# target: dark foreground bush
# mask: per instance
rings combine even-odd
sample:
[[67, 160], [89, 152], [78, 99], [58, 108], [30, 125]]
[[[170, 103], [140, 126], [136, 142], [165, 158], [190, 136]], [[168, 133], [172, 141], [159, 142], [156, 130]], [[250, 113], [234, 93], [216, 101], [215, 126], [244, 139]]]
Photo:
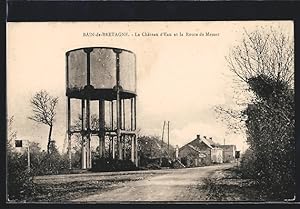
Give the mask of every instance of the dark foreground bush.
[[99, 171], [123, 171], [138, 170], [138, 169], [132, 161], [128, 160], [123, 160], [108, 158], [99, 158], [101, 159], [97, 159], [93, 160], [92, 165], [92, 169], [90, 170], [95, 172]]
[[161, 158], [152, 158], [142, 157], [141, 156], [139, 165], [144, 168], [147, 169], [161, 169], [162, 167], [166, 167], [173, 168], [173, 162], [169, 159], [165, 157]]
[[26, 155], [20, 154], [22, 153], [13, 152], [9, 151], [7, 157], [8, 162], [7, 167], [8, 165], [7, 188], [8, 200], [13, 201], [26, 201], [30, 200], [31, 197], [34, 192], [34, 185], [32, 179], [32, 173], [27, 171], [27, 163], [26, 165], [27, 160]]
[[36, 176], [37, 175], [52, 175], [68, 173], [69, 164], [68, 159], [67, 157], [62, 155], [56, 154], [46, 154], [42, 157], [42, 162], [41, 160], [40, 165], [33, 166], [33, 168]]
[[262, 160], [262, 157], [257, 157], [252, 149], [248, 149], [243, 156], [240, 163], [239, 172], [241, 172], [241, 177], [245, 179], [251, 179], [255, 181], [259, 185], [258, 190], [260, 194], [264, 196], [269, 200], [278, 200], [282, 201], [285, 199], [292, 199], [295, 192], [295, 183], [294, 176], [295, 168], [287, 163], [290, 161], [284, 159], [284, 156], [279, 156], [274, 152], [274, 156], [270, 156], [270, 161]]
[[243, 178], [252, 179], [257, 179], [257, 174], [255, 170], [255, 166], [254, 161], [255, 163], [256, 158], [253, 151], [250, 148], [246, 150], [241, 159], [240, 166], [239, 165], [239, 170], [241, 173]]

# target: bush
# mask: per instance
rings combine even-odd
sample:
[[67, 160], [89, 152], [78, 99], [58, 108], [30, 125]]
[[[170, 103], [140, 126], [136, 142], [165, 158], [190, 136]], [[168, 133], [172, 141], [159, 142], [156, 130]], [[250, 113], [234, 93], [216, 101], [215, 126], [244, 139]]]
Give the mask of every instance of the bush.
[[[278, 95], [269, 98], [265, 101], [260, 101], [248, 107], [246, 111], [248, 118], [246, 122], [248, 138], [247, 139], [252, 150], [252, 154], [248, 158], [244, 158], [244, 164], [248, 164], [244, 171], [244, 175], [252, 175], [261, 186], [262, 191], [270, 200], [282, 200], [286, 198], [293, 198], [296, 189], [295, 184], [295, 151], [294, 108], [292, 104], [293, 97], [287, 92], [283, 95]], [[269, 108], [265, 107], [267, 102]], [[266, 192], [265, 188], [269, 188]]]
[[7, 176], [7, 185], [8, 199], [11, 201], [19, 201], [23, 200], [27, 201], [31, 199], [31, 198], [34, 193], [34, 186], [32, 178], [32, 173], [28, 171], [27, 166], [27, 154], [22, 154], [12, 150], [9, 150], [7, 154], [7, 165], [8, 169]]
[[35, 175], [53, 175], [65, 173], [68, 173], [68, 169], [69, 165], [68, 159], [64, 156], [59, 155], [45, 154], [41, 163], [40, 166], [34, 168], [35, 170]]
[[240, 166], [239, 168], [241, 172], [243, 178], [256, 179], [255, 164], [254, 166], [255, 158], [256, 158], [252, 149], [248, 148], [242, 156]]
[[108, 158], [101, 158], [93, 160], [92, 164], [92, 168], [91, 171], [96, 171], [94, 172], [103, 171], [123, 171], [138, 170], [138, 169], [132, 161], [128, 160], [123, 160]]
[[262, 192], [271, 200], [282, 200], [286, 198], [293, 198], [296, 190], [295, 183], [295, 121], [295, 114], [294, 91], [290, 89], [287, 82], [264, 75], [260, 75], [249, 78], [249, 85], [257, 97], [243, 112], [246, 117], [246, 125], [247, 141], [251, 149], [243, 159], [243, 175], [250, 176], [256, 180], [259, 184]]
[[68, 173], [69, 163], [68, 157], [65, 153], [65, 155], [61, 155], [58, 151], [54, 142], [50, 146], [50, 152], [49, 154], [43, 151], [41, 152], [39, 147], [36, 143], [32, 143], [30, 147], [31, 151], [31, 167], [32, 172], [35, 176], [38, 175], [51, 175], [55, 174]]

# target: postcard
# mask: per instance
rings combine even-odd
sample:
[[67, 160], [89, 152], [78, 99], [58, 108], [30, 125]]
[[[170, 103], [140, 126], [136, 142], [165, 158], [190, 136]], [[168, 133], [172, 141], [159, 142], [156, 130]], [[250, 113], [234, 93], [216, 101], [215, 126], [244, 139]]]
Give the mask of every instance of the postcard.
[[7, 175], [7, 203], [87, 203], [152, 202], [169, 203], [214, 201], [223, 202], [278, 201], [294, 201], [296, 191], [295, 142], [294, 37], [294, 21], [195, 21], [45, 22], [7, 22], [7, 29]]

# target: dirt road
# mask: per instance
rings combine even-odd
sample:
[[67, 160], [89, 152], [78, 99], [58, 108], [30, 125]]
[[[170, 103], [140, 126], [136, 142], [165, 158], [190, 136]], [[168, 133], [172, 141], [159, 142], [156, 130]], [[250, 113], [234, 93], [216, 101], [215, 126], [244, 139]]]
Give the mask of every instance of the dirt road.
[[[220, 165], [194, 168], [162, 170], [155, 172], [155, 175], [150, 175], [143, 179], [134, 181], [120, 183], [110, 190], [106, 191], [101, 191], [95, 194], [77, 199], [72, 201], [81, 202], [109, 202], [113, 201], [117, 202], [122, 201], [202, 201], [206, 200], [206, 191], [201, 190], [200, 187], [204, 178], [208, 177], [218, 170], [226, 169], [233, 166], [232, 164], [224, 164]], [[136, 173], [132, 173], [131, 175], [136, 175]]]

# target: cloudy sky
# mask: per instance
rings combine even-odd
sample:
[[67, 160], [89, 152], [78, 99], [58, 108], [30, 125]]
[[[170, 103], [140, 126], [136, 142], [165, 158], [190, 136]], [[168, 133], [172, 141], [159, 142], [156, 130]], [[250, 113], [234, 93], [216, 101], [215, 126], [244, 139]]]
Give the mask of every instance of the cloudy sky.
[[[142, 133], [161, 136], [163, 121], [166, 120], [170, 121], [170, 144], [181, 146], [195, 138], [196, 134], [212, 136], [216, 142], [223, 143], [224, 137], [227, 144], [236, 144], [239, 150], [246, 150], [245, 137], [243, 133], [233, 134], [222, 121], [218, 120], [214, 109], [217, 105], [235, 107], [233, 75], [229, 71], [225, 59], [232, 47], [240, 42], [245, 29], [249, 31], [262, 26], [280, 27], [292, 33], [293, 29], [293, 21], [271, 21], [215, 22], [208, 22], [102, 22], [68, 23], [64, 22], [38, 23], [8, 23], [7, 37], [7, 101], [8, 115], [15, 118], [14, 128], [17, 132], [18, 138], [39, 142], [45, 150], [48, 132], [48, 126], [37, 124], [26, 118], [31, 115], [30, 99], [37, 91], [44, 89], [53, 95], [59, 97], [56, 122], [53, 131], [53, 137], [56, 141], [59, 148], [62, 149], [65, 137], [66, 125], [65, 66], [65, 52], [75, 48], [96, 46], [124, 48], [136, 53], [138, 84], [137, 82], [138, 104], [137, 121]], [[82, 35], [89, 32], [127, 32], [129, 37], [121, 37], [98, 36], [91, 37]], [[157, 34], [159, 36], [142, 36], [146, 33]], [[164, 31], [173, 35], [171, 36], [163, 36]], [[199, 36], [191, 36], [187, 34], [197, 34]], [[207, 37], [206, 33], [215, 34]]]

